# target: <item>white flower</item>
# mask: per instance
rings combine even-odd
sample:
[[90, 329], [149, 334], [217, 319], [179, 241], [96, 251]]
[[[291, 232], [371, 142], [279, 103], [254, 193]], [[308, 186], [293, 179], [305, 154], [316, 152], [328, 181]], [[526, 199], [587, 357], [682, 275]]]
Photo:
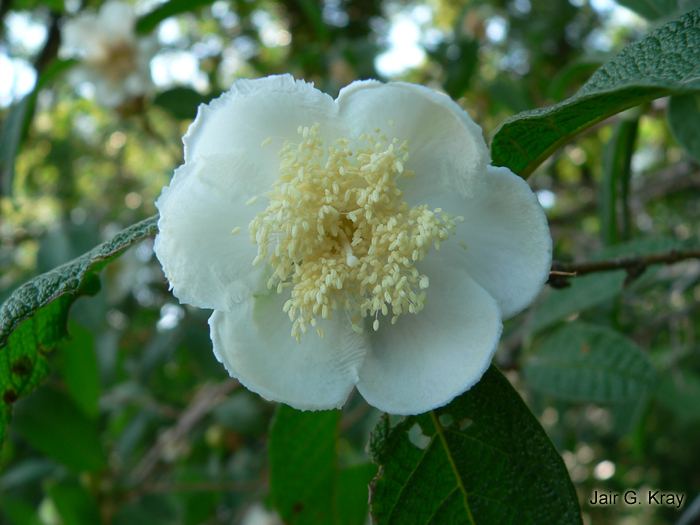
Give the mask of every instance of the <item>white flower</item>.
[[153, 37], [137, 38], [135, 31], [136, 18], [132, 5], [116, 0], [109, 0], [102, 5], [98, 14], [84, 13], [72, 20], [67, 21], [62, 29], [62, 53], [75, 56], [83, 63], [71, 71], [68, 78], [70, 82], [77, 86], [85, 82], [92, 82], [95, 87], [95, 97], [98, 103], [106, 107], [118, 107], [130, 99], [148, 94], [153, 90], [150, 68], [150, 61], [156, 50], [156, 43]]
[[261, 503], [254, 503], [246, 512], [242, 519], [241, 524], [244, 525], [283, 525], [282, 521], [276, 512], [267, 510]]
[[184, 303], [215, 310], [209, 321], [215, 354], [233, 376], [259, 395], [305, 410], [340, 408], [355, 385], [370, 405], [395, 414], [416, 414], [444, 405], [476, 383], [489, 365], [500, 338], [503, 320], [528, 307], [546, 282], [551, 265], [551, 240], [545, 216], [527, 182], [506, 169], [493, 167], [480, 129], [454, 101], [425, 87], [403, 83], [356, 82], [341, 91], [336, 101], [304, 82], [288, 75], [236, 81], [229, 92], [201, 109], [185, 137], [185, 161], [156, 203], [161, 215], [154, 248], [175, 295]]

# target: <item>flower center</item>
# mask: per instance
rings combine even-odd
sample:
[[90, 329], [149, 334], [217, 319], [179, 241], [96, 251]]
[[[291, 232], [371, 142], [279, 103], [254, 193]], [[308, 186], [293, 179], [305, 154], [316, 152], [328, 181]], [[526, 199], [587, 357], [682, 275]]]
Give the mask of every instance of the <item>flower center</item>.
[[409, 207], [396, 183], [400, 177], [411, 178], [414, 173], [404, 169], [403, 164], [409, 157], [407, 141], [390, 140], [378, 130], [360, 137], [358, 150], [352, 151], [349, 139], [339, 139], [325, 151], [321, 140], [318, 123], [311, 127], [298, 128], [302, 140], [297, 144], [286, 142], [280, 152], [280, 178], [266, 195], [270, 203], [250, 224], [251, 240], [259, 249], [254, 266], [267, 258], [273, 270], [268, 287], [276, 286], [278, 293], [291, 286], [291, 298], [283, 306], [293, 323], [291, 335], [299, 341], [309, 326], [315, 327], [320, 338], [324, 335], [316, 320], [317, 316], [328, 320], [334, 310], [345, 309], [355, 332], [361, 332], [361, 318], [374, 316], [373, 329], [378, 330], [380, 313], [386, 317], [392, 311], [392, 324], [402, 314], [419, 312], [424, 308], [429, 279], [414, 267], [414, 262], [422, 260], [432, 244], [439, 250], [439, 243], [455, 233], [455, 220], [464, 221], [437, 208], [431, 211], [427, 205]]
[[136, 69], [136, 50], [134, 45], [127, 41], [119, 40], [120, 41], [110, 42], [105, 48], [104, 53], [100, 57], [93, 61], [94, 66], [100, 73], [102, 77], [107, 78], [110, 82], [115, 84], [120, 82]]

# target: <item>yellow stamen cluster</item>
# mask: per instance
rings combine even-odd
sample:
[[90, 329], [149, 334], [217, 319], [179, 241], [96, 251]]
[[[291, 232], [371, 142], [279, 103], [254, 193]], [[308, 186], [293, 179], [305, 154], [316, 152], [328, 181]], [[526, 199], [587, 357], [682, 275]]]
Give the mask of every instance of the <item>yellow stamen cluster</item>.
[[378, 128], [373, 134], [360, 136], [360, 148], [353, 152], [348, 139], [339, 139], [325, 151], [319, 132], [319, 123], [311, 127], [298, 128], [302, 140], [297, 144], [286, 142], [280, 152], [280, 178], [266, 195], [270, 204], [250, 223], [251, 241], [259, 246], [254, 266], [267, 258], [274, 271], [267, 287], [276, 286], [278, 293], [291, 286], [291, 298], [283, 306], [293, 323], [291, 333], [299, 342], [310, 326], [316, 328], [320, 337], [325, 336], [315, 320], [318, 315], [327, 320], [334, 310], [343, 309], [347, 312], [354, 330], [361, 333], [360, 323], [363, 317], [374, 316], [373, 329], [378, 330], [380, 313], [385, 316], [392, 312], [392, 324], [403, 313], [418, 313], [424, 308], [429, 279], [414, 267], [414, 262], [422, 260], [432, 244], [439, 250], [439, 243], [455, 233], [456, 219], [439, 208], [431, 211], [427, 205], [411, 207], [402, 200], [403, 193], [397, 186], [397, 178], [415, 176], [402, 165], [409, 158], [407, 142], [389, 141]]

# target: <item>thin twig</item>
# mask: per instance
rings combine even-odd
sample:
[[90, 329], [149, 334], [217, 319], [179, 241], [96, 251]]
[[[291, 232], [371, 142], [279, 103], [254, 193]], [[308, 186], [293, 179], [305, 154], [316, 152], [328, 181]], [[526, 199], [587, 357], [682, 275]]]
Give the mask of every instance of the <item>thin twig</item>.
[[205, 385], [181, 414], [176, 424], [160, 435], [156, 443], [145, 455], [133, 471], [131, 477], [134, 484], [139, 485], [145, 482], [154, 472], [165, 450], [171, 445], [183, 439], [198, 422], [206, 416], [214, 406], [221, 402], [226, 396], [240, 385], [236, 379], [232, 378], [215, 385]]
[[648, 266], [656, 264], [671, 264], [688, 259], [700, 259], [700, 248], [683, 250], [673, 249], [662, 252], [643, 255], [630, 255], [616, 258], [578, 263], [568, 263], [557, 261], [553, 261], [548, 283], [555, 288], [566, 287], [570, 285], [568, 280], [572, 275], [565, 274], [573, 274], [579, 276], [597, 272], [624, 269], [628, 273], [624, 285], [625, 287], [642, 275]]
[[262, 484], [266, 483], [266, 479], [262, 478], [249, 481], [232, 482], [210, 481], [187, 482], [173, 483], [163, 482], [147, 484], [138, 489], [139, 496], [146, 494], [181, 492], [213, 492], [217, 491], [230, 492], [244, 491], [254, 489]]

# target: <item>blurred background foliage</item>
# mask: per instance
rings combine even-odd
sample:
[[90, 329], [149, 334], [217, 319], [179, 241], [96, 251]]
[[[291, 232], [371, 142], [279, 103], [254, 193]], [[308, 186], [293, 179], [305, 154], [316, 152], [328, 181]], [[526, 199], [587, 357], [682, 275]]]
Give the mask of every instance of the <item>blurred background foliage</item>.
[[[352, 80], [370, 78], [418, 82], [448, 93], [483, 127], [486, 139], [504, 119], [521, 111], [550, 105], [573, 95], [595, 69], [623, 47], [690, 6], [676, 1], [650, 14], [644, 2], [601, 0], [384, 1], [358, 0], [228, 0], [161, 3], [149, 0], [136, 1], [142, 31], [156, 34], [160, 48], [150, 65], [157, 93], [111, 111], [97, 106], [89, 83], [76, 89], [64, 80], [71, 63], [58, 53], [58, 28], [65, 19], [102, 4], [93, 0], [3, 0], [0, 10], [0, 104], [1, 136], [0, 301], [27, 279], [77, 257], [121, 229], [156, 212], [154, 202], [182, 159], [181, 139], [200, 104], [227, 90], [235, 79], [290, 72], [334, 96]], [[170, 293], [148, 238], [106, 269], [100, 294], [77, 301], [70, 314], [71, 342], [49, 354], [51, 377], [39, 390], [18, 403], [2, 457], [0, 480], [0, 522], [15, 524], [201, 524], [276, 523], [262, 508], [268, 492], [267, 438], [274, 405], [236, 385], [212, 355], [205, 311], [180, 306]], [[650, 272], [628, 288], [602, 274], [563, 291], [547, 289], [535, 307], [508, 322], [496, 361], [545, 427], [562, 456], [579, 493], [585, 523], [638, 525], [676, 523], [683, 511], [667, 507], [633, 506], [591, 507], [591, 492], [659, 489], [686, 494], [686, 510], [700, 492], [700, 317], [700, 261], [690, 260]], [[601, 122], [553, 155], [529, 179], [549, 217], [558, 261], [587, 260], [605, 248], [633, 240], [637, 252], [696, 244], [700, 233], [700, 145], [681, 132], [679, 144], [671, 130], [698, 105], [693, 97], [677, 100], [662, 99]], [[631, 397], [567, 396], [527, 378], [543, 377], [542, 363], [530, 359], [565, 322], [584, 321], [621, 332], [654, 366]], [[339, 462], [346, 467], [367, 462], [365, 443], [380, 414], [355, 395], [342, 413]], [[620, 155], [628, 155], [629, 180], [619, 187], [606, 173]]]

